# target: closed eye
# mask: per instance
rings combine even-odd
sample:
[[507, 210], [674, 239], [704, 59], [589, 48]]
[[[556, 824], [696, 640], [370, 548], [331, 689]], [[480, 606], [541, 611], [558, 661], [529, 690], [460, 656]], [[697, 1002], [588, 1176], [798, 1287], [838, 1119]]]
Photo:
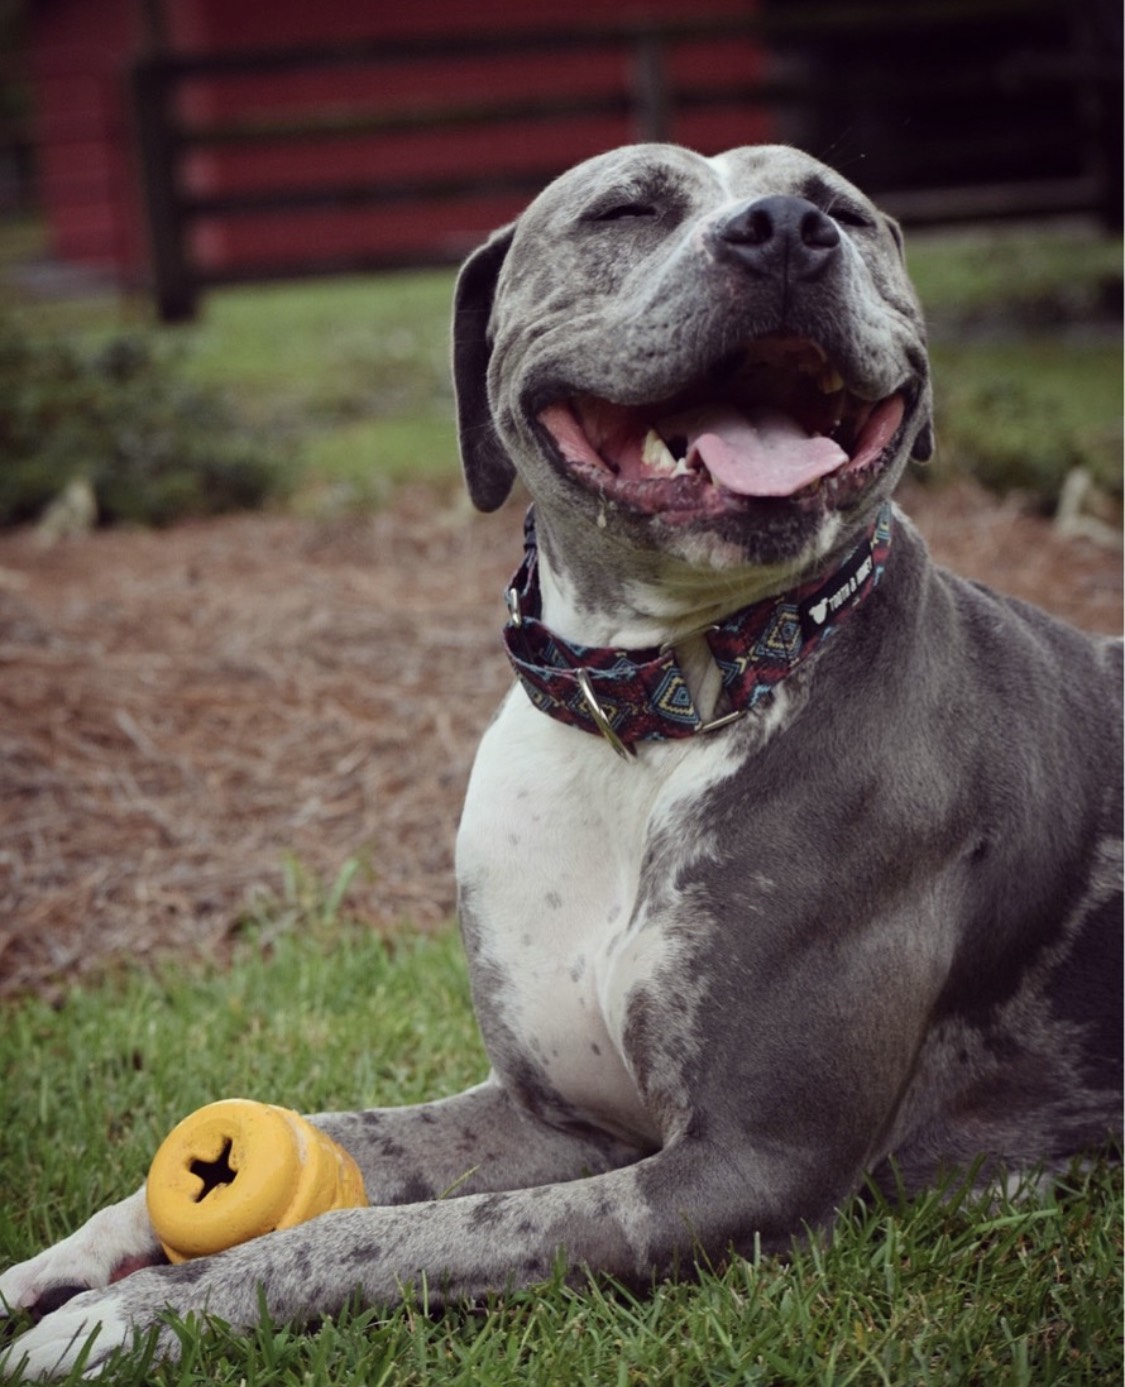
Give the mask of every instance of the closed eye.
[[840, 225], [858, 229], [871, 229], [877, 225], [872, 213], [862, 203], [848, 198], [846, 192], [814, 173], [798, 191], [810, 202], [818, 207]]
[[828, 213], [838, 224], [854, 228], [869, 229], [875, 225], [874, 221], [866, 214], [857, 209], [846, 204], [838, 202], [826, 209]]
[[628, 202], [624, 201], [590, 209], [585, 216], [584, 220], [601, 223], [656, 218], [659, 214], [655, 204], [640, 201]]

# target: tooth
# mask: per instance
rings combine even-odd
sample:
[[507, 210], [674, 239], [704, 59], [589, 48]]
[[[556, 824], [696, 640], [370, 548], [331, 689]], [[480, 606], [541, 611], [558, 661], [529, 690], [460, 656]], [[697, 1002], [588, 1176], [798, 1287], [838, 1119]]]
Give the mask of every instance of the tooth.
[[642, 447], [642, 461], [653, 470], [679, 475], [676, 461], [666, 444], [656, 431], [650, 429], [646, 435]]
[[827, 364], [817, 379], [817, 385], [821, 392], [827, 394], [836, 393], [842, 389], [844, 385], [843, 378], [833, 366]]
[[690, 466], [686, 456], [677, 461], [675, 468], [671, 474], [673, 478], [694, 475], [695, 469]]

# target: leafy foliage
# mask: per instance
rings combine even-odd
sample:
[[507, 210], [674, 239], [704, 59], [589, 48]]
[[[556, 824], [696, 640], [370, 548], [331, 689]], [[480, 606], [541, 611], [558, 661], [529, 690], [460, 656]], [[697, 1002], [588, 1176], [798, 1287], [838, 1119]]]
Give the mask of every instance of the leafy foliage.
[[35, 338], [11, 322], [0, 319], [0, 525], [34, 519], [70, 482], [82, 478], [92, 486], [101, 520], [164, 525], [180, 518], [258, 506], [285, 487], [286, 472], [261, 437], [241, 425], [219, 391], [187, 383], [173, 353], [139, 331], [115, 336], [94, 347], [81, 348], [69, 340]]
[[1035, 500], [1045, 512], [1053, 510], [1069, 473], [1081, 467], [1108, 497], [1121, 501], [1122, 400], [1120, 335], [1122, 287], [1120, 240], [1076, 228], [977, 228], [962, 233], [920, 234], [908, 240], [909, 264], [929, 325], [935, 394], [938, 454], [933, 467], [920, 470], [923, 478], [965, 471], [996, 492], [1019, 490]]
[[1121, 457], [1122, 449], [1120, 362], [1118, 348], [1101, 344], [1061, 344], [1042, 339], [1013, 345], [988, 343], [954, 348], [940, 343], [933, 350], [939, 459], [967, 471], [998, 494], [1016, 489], [1035, 499], [1045, 512], [1052, 512], [1069, 472], [1083, 467], [1107, 495], [1120, 499], [1122, 491]]

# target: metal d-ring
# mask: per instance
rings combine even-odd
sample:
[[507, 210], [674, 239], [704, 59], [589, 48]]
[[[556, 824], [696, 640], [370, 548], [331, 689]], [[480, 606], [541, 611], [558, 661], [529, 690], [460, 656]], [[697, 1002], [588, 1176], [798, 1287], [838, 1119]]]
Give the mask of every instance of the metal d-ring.
[[591, 717], [599, 731], [620, 757], [627, 760], [634, 758], [636, 753], [619, 738], [596, 698], [588, 673], [584, 668], [575, 671], [577, 683]]
[[522, 615], [520, 607], [520, 594], [517, 588], [513, 586], [506, 590], [505, 597], [511, 623], [514, 627], [519, 628], [522, 624]]
[[[699, 635], [706, 636], [709, 632], [719, 630], [721, 623], [712, 622], [691, 629], [664, 643], [659, 648], [658, 654], [662, 657], [687, 640]], [[701, 735], [716, 731], [735, 722], [744, 716], [750, 709], [741, 708], [706, 722], [701, 722], [694, 730], [694, 735]]]

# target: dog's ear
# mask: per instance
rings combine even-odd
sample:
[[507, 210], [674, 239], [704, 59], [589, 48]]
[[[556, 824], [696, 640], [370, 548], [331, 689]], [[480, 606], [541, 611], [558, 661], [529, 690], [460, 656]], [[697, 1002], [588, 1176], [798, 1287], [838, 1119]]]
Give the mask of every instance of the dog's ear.
[[935, 450], [935, 441], [932, 423], [927, 420], [919, 431], [912, 446], [911, 453], [912, 460], [919, 462], [927, 462], [932, 458]]
[[461, 458], [467, 487], [473, 504], [481, 511], [493, 512], [508, 498], [516, 473], [496, 431], [488, 402], [487, 373], [492, 348], [488, 330], [497, 280], [514, 234], [514, 224], [499, 230], [465, 261], [456, 284], [453, 324], [453, 368]]

